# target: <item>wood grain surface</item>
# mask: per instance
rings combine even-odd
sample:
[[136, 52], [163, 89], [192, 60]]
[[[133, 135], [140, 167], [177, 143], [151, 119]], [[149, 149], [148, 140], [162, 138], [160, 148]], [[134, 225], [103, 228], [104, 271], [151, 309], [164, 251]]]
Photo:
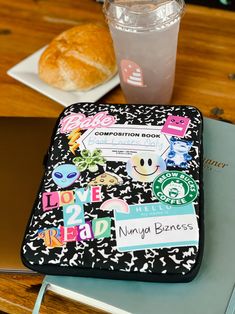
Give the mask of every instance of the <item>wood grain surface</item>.
[[[51, 39], [62, 31], [76, 24], [85, 22], [104, 23], [101, 5], [92, 0], [20, 0], [16, 1], [0, 0], [0, 116], [57, 117], [63, 109], [61, 105], [11, 78], [5, 72], [20, 61], [51, 41]], [[172, 103], [181, 104], [191, 104], [197, 106], [205, 116], [229, 121], [235, 123], [235, 13], [195, 6], [188, 6], [182, 21], [180, 30], [176, 72], [176, 79]], [[33, 275], [12, 275], [0, 274], [0, 311], [16, 314], [21, 313], [31, 313], [43, 276]], [[104, 313], [72, 301], [65, 300], [48, 292], [43, 304], [41, 313]], [[125, 99], [119, 86], [103, 98], [102, 102], [119, 103], [124, 103]]]
[[[0, 313], [4, 312], [12, 314], [24, 314], [31, 313], [34, 306], [35, 301], [40, 288], [43, 276], [39, 275], [26, 274], [16, 275], [4, 274], [0, 274]], [[106, 312], [102, 311], [86, 305], [80, 303], [73, 300], [62, 297], [49, 291], [45, 295], [40, 311], [41, 314], [67, 314], [71, 313], [88, 314], [105, 314]]]
[[[6, 71], [20, 61], [51, 41], [53, 37], [62, 31], [76, 24], [85, 22], [104, 23], [104, 18], [101, 5], [92, 0], [59, 0], [55, 2], [51, 0], [22, 0], [18, 1], [0, 0], [0, 55], [1, 59], [0, 76], [0, 116], [26, 116], [57, 117], [63, 109], [61, 105], [7, 76]], [[181, 104], [191, 104], [197, 106], [205, 116], [219, 118], [235, 122], [235, 80], [229, 79], [235, 71], [235, 14], [231, 12], [189, 5], [182, 20], [179, 38], [175, 86], [172, 103]], [[119, 86], [103, 98], [102, 101], [113, 103], [124, 103], [125, 99]]]

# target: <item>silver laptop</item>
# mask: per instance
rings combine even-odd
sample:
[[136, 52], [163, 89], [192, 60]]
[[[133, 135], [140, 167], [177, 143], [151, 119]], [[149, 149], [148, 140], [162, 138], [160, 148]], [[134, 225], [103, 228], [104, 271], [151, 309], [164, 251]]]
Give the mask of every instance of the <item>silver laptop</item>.
[[43, 159], [48, 148], [56, 119], [48, 118], [26, 118], [0, 117], [0, 198], [0, 271], [5, 272], [25, 272], [29, 271], [22, 265], [20, 254], [21, 244], [25, 230], [27, 224], [30, 216], [36, 194], [39, 187], [43, 171]]

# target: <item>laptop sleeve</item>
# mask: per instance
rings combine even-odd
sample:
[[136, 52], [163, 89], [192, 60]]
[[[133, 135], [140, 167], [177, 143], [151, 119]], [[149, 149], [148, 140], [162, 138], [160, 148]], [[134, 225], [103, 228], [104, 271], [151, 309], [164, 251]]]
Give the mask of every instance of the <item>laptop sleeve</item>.
[[198, 272], [202, 258], [204, 229], [203, 224], [202, 152], [202, 115], [196, 108], [191, 106], [141, 105], [128, 105], [89, 103], [78, 103], [67, 107], [60, 116], [55, 127], [50, 146], [45, 158], [45, 171], [25, 234], [22, 246], [22, 261], [28, 268], [45, 274], [83, 276], [165, 282], [186, 282], [192, 280]]

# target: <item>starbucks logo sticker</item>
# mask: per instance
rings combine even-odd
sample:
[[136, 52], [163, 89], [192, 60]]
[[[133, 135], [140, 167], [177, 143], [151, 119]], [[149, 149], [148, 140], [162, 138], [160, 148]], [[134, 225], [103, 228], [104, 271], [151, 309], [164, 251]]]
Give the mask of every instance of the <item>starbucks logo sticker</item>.
[[163, 203], [168, 204], [173, 206], [184, 205], [192, 202], [196, 198], [198, 194], [198, 190], [197, 185], [194, 179], [190, 176], [185, 173], [178, 171], [168, 171], [163, 173], [156, 178], [153, 183], [153, 192], [157, 199]]

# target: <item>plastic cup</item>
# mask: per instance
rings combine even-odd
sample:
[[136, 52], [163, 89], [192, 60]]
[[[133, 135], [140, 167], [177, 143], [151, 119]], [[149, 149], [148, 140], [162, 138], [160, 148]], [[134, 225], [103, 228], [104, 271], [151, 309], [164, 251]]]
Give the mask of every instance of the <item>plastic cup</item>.
[[180, 21], [185, 5], [183, 0], [160, 1], [140, 0], [105, 0], [104, 5], [104, 12], [108, 22], [112, 37], [118, 66], [122, 90], [128, 103], [163, 104], [169, 103], [171, 99], [174, 85], [176, 57], [179, 27]]

